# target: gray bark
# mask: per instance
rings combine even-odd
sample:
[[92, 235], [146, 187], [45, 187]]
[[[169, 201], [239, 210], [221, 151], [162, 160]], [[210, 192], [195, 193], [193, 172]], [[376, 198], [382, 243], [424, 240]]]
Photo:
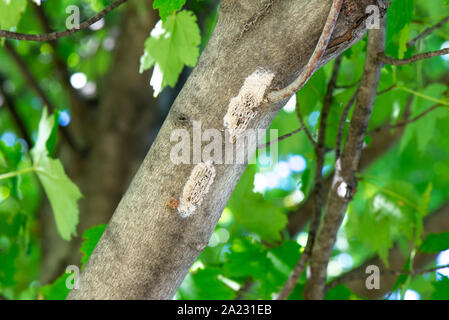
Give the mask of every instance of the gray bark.
[[[191, 129], [193, 121], [201, 121], [203, 129], [212, 128], [224, 130], [223, 119], [230, 99], [237, 95], [246, 77], [259, 68], [265, 68], [275, 73], [272, 89], [285, 87], [300, 73], [313, 51], [320, 35], [329, 11], [331, 0], [291, 0], [273, 1], [272, 8], [242, 33], [244, 28], [264, 5], [258, 1], [248, 0], [228, 0], [222, 2], [218, 23], [206, 49], [175, 102], [156, 140], [115, 212], [105, 232], [81, 275], [80, 289], [71, 291], [68, 299], [171, 299], [194, 261], [206, 246], [223, 209], [244, 170], [246, 165], [216, 165], [217, 175], [203, 203], [191, 217], [182, 219], [176, 210], [166, 205], [169, 199], [180, 195], [194, 165], [175, 165], [170, 160], [170, 134], [175, 129], [183, 128]], [[365, 20], [364, 6], [378, 1], [352, 1], [347, 0], [321, 65], [326, 63], [359, 40], [365, 33]], [[282, 104], [261, 106], [258, 115], [251, 123], [251, 128], [267, 129]]]
[[341, 158], [337, 159], [336, 168], [331, 188], [329, 192], [324, 216], [315, 240], [310, 263], [311, 275], [306, 285], [305, 294], [306, 299], [323, 299], [327, 273], [327, 267], [336, 239], [338, 231], [349, 203], [354, 195], [343, 195], [338, 191], [339, 185], [344, 184], [351, 194], [357, 187], [357, 179], [355, 175], [358, 170], [366, 131], [371, 117], [383, 63], [377, 59], [378, 54], [385, 51], [385, 21], [383, 18], [381, 30], [370, 30], [367, 47], [367, 53], [361, 85], [358, 90], [355, 109], [349, 127], [348, 134]]

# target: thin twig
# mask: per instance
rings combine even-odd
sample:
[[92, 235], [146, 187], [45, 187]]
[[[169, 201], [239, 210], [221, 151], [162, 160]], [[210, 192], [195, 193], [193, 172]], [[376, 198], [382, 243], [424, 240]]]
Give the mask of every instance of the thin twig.
[[354, 87], [358, 85], [359, 85], [361, 80], [357, 80], [357, 81], [348, 85], [338, 85], [337, 84], [336, 89], [349, 89]]
[[356, 100], [357, 94], [357, 89], [355, 92], [348, 102], [343, 111], [341, 115], [339, 123], [339, 127], [337, 133], [335, 148], [335, 159], [339, 159], [341, 154], [341, 146], [344, 128], [350, 111]]
[[418, 41], [423, 39], [429, 35], [435, 30], [440, 28], [449, 21], [449, 16], [448, 16], [435, 25], [426, 29], [420, 34], [411, 40], [407, 43], [407, 47], [410, 47], [414, 45]]
[[317, 148], [317, 144], [308, 128], [307, 127], [301, 113], [300, 107], [300, 103], [298, 101], [295, 110], [296, 114], [301, 125], [306, 135], [306, 136], [311, 143], [312, 145], [315, 149]]
[[288, 138], [304, 130], [304, 128], [302, 125], [301, 127], [295, 130], [280, 137], [276, 139], [265, 144], [261, 145], [258, 146], [258, 149], [263, 149], [267, 148], [272, 145]]
[[393, 84], [393, 85], [383, 90], [377, 92], [378, 97], [380, 95], [382, 95], [396, 88], [397, 86], [397, 84]]
[[[431, 268], [423, 270], [412, 270], [414, 271], [409, 273], [412, 275], [418, 275], [425, 274], [437, 271], [441, 269], [448, 268], [449, 268], [449, 264], [446, 265], [438, 266]], [[393, 271], [394, 273], [398, 275], [406, 273], [405, 271]]]
[[66, 37], [85, 29], [97, 22], [106, 16], [110, 12], [123, 4], [129, 0], [117, 0], [108, 6], [102, 11], [98, 13], [94, 16], [80, 24], [78, 28], [68, 29], [63, 31], [53, 32], [42, 34], [28, 34], [13, 32], [5, 30], [0, 30], [0, 38], [6, 38], [19, 40], [32, 41], [43, 42], [55, 40], [59, 38]]
[[376, 128], [368, 132], [368, 134], [373, 134], [371, 133], [379, 132], [385, 130], [389, 130], [399, 128], [415, 122], [419, 120], [431, 112], [437, 109], [446, 106], [444, 106], [440, 104], [437, 104], [424, 111], [415, 117], [408, 120], [405, 120], [392, 125], [388, 125]]
[[[258, 147], [259, 149], [263, 149], [268, 147], [272, 145], [277, 142], [287, 139], [302, 131], [306, 128], [306, 134], [314, 146], [316, 146], [316, 142], [313, 138], [310, 132], [305, 125], [304, 121], [298, 109], [298, 118], [301, 123], [301, 127], [289, 133], [282, 136], [277, 139], [266, 144], [260, 145]], [[337, 135], [337, 140], [336, 147], [341, 145], [342, 134], [347, 117], [351, 108], [354, 104], [357, 91], [351, 98], [343, 111], [342, 116], [340, 120], [339, 129]], [[396, 88], [398, 84], [395, 84], [387, 88], [378, 92], [377, 95], [382, 95]], [[359, 81], [351, 85], [345, 86], [340, 86], [336, 85], [334, 89], [351, 88], [361, 82]], [[336, 151], [337, 159], [341, 151], [336, 148], [335, 151]], [[378, 131], [383, 128], [377, 128], [367, 133], [371, 133], [374, 131]]]
[[268, 94], [267, 100], [272, 103], [277, 103], [285, 100], [292, 96], [295, 92], [299, 91], [310, 78], [318, 67], [318, 64], [326, 49], [335, 26], [342, 6], [343, 0], [334, 0], [332, 4], [331, 9], [322, 33], [315, 49], [306, 66], [298, 78], [285, 88], [280, 90], [274, 91]]
[[[417, 275], [421, 275], [429, 273], [435, 272], [442, 269], [449, 268], [449, 264], [443, 265], [421, 270], [382, 270], [379, 274], [386, 275], [392, 275], [399, 276], [404, 274], [413, 275], [411, 276]], [[350, 281], [359, 280], [365, 276], [358, 273], [355, 273], [350, 276], [344, 277], [340, 277], [335, 279], [326, 285], [326, 292], [335, 287], [339, 285]]]
[[386, 64], [400, 66], [416, 62], [422, 60], [431, 58], [444, 55], [449, 54], [449, 48], [446, 48], [441, 50], [428, 52], [416, 55], [410, 58], [404, 59], [395, 59], [391, 57], [387, 56], [383, 53], [379, 54], [379, 60], [384, 63]]

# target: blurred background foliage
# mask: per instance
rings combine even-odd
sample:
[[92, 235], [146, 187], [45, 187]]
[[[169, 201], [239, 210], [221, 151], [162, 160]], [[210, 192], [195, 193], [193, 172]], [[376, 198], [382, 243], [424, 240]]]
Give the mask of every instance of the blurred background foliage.
[[[449, 264], [449, 212], [440, 216], [440, 229], [429, 236], [422, 222], [449, 203], [449, 138], [448, 113], [449, 57], [443, 56], [400, 67], [384, 66], [380, 86], [364, 147], [368, 158], [359, 175], [360, 183], [338, 236], [328, 271], [330, 281], [358, 267], [372, 257], [379, 256], [383, 264], [388, 266], [392, 248], [398, 246], [404, 265], [390, 267], [405, 271], [387, 294], [375, 297], [382, 299], [449, 299], [449, 268], [412, 275], [412, 263], [419, 252], [433, 254], [420, 269]], [[60, 158], [70, 178], [72, 171], [61, 128], [71, 128], [73, 120], [85, 121], [75, 109], [70, 95], [74, 93], [94, 110], [109, 89], [108, 83], [117, 65], [116, 51], [126, 10], [122, 6], [88, 29], [50, 44], [3, 39], [0, 49], [0, 293], [6, 299], [64, 299], [68, 291], [65, 285], [68, 274], [51, 279], [42, 280], [43, 219], [40, 211], [47, 210], [46, 199], [51, 197], [41, 186], [37, 175], [30, 173], [7, 175], [32, 167], [33, 160], [29, 152], [38, 139], [43, 110], [48, 104], [31, 84], [24, 69], [28, 70], [53, 106], [56, 122], [54, 133], [44, 142], [51, 157]], [[278, 143], [278, 157], [270, 158], [270, 149], [260, 149], [256, 157], [257, 164], [249, 166], [234, 192], [207, 247], [196, 262], [176, 295], [176, 299], [271, 299], [284, 283], [297, 261], [307, 240], [307, 218], [301, 224], [291, 217], [306, 216], [305, 208], [313, 187], [314, 165], [314, 149], [303, 131]], [[150, 107], [159, 109], [156, 131], [198, 57], [193, 47], [203, 50], [217, 21], [217, 1], [211, 0], [176, 1], [175, 9], [163, 1], [155, 1], [155, 7], [170, 12], [162, 23], [162, 28], [172, 23], [186, 23], [178, 19], [182, 11], [190, 10], [196, 18], [189, 22], [189, 57], [174, 57], [173, 52], [167, 52], [167, 68], [163, 67], [152, 41], [162, 41], [154, 36], [141, 45], [149, 61], [142, 61], [144, 70], [160, 62], [160, 79], [173, 78], [178, 81], [161, 80], [161, 93]], [[387, 54], [400, 58], [449, 46], [449, 22], [431, 34], [410, 47], [406, 43], [428, 27], [437, 23], [449, 15], [447, 0], [394, 0], [388, 16]], [[354, 93], [362, 75], [366, 49], [366, 38], [344, 53], [327, 128], [327, 154], [323, 173], [327, 177], [333, 173], [335, 160], [334, 148], [341, 113]], [[295, 110], [299, 109], [310, 132], [316, 137], [320, 112], [334, 64], [330, 63], [317, 72], [304, 88], [279, 113], [271, 127], [278, 130], [280, 137], [301, 127]], [[70, 4], [79, 6], [83, 21], [112, 2], [105, 0], [48, 0], [41, 3], [51, 30], [65, 30], [65, 10]], [[20, 32], [41, 33], [45, 31], [33, 2], [29, 1], [15, 26], [6, 27]], [[105, 228], [103, 224], [86, 230], [77, 230], [82, 236], [83, 266]], [[328, 291], [327, 299], [369, 299], [342, 283]], [[415, 117], [437, 102], [443, 106], [410, 124], [393, 129], [394, 124]], [[304, 275], [288, 299], [303, 299]], [[144, 1], [138, 3], [137, 15], [154, 10]], [[142, 155], [127, 155], [139, 163]], [[173, 70], [175, 64], [180, 58], [182, 65]], [[153, 94], [148, 76], [146, 87]], [[69, 84], [64, 79], [64, 71], [68, 74]], [[166, 83], [174, 87], [163, 90]], [[0, 11], [0, 24], [5, 18]]]

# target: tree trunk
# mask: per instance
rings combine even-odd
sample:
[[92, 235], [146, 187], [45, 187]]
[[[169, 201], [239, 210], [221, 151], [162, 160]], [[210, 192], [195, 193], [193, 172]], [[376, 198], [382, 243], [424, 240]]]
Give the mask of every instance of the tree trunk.
[[[190, 217], [184, 218], [168, 204], [171, 198], [180, 196], [194, 165], [176, 165], [170, 161], [170, 134], [175, 129], [191, 129], [194, 121], [200, 121], [203, 129], [213, 128], [224, 131], [223, 120], [231, 98], [237, 95], [245, 79], [257, 69], [263, 68], [274, 73], [275, 77], [270, 89], [284, 88], [300, 73], [314, 50], [329, 12], [332, 0], [270, 0], [272, 7], [255, 0], [224, 0], [221, 4], [219, 19], [215, 30], [197, 65], [176, 100], [156, 140], [115, 212], [105, 232], [80, 277], [80, 289], [71, 291], [68, 299], [171, 299], [193, 263], [207, 244], [216, 224], [246, 165], [215, 165], [216, 177], [201, 204]], [[328, 48], [321, 62], [321, 66], [361, 39], [365, 32], [365, 6], [378, 3], [376, 0], [346, 1]], [[257, 114], [250, 124], [250, 128], [267, 129], [282, 104], [265, 104], [260, 106]]]

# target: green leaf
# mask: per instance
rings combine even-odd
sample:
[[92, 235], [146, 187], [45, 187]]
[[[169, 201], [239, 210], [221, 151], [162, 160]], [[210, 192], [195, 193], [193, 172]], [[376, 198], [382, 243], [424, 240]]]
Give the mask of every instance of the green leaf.
[[83, 196], [77, 186], [68, 178], [60, 161], [49, 157], [47, 147], [47, 142], [51, 134], [54, 124], [54, 116], [47, 116], [47, 110], [44, 109], [39, 126], [38, 137], [35, 145], [31, 152], [33, 164], [36, 168], [36, 172], [40, 181], [43, 186], [52, 208], [55, 218], [58, 231], [61, 236], [64, 240], [70, 240], [71, 236], [76, 234], [76, 228], [78, 221], [79, 210], [76, 202]]
[[154, 0], [153, 4], [153, 8], [155, 9], [159, 9], [159, 14], [163, 22], [164, 21], [165, 21], [168, 16], [172, 14], [172, 13], [181, 9], [186, 2], [186, 0]]
[[83, 0], [86, 2], [90, 3], [91, 6], [93, 10], [97, 12], [102, 11], [105, 7], [111, 3], [111, 1], [109, 0]]
[[400, 295], [402, 300], [404, 297], [405, 288], [408, 282], [410, 277], [409, 274], [400, 274], [397, 278], [391, 290], [393, 292], [399, 290]]
[[220, 269], [209, 267], [207, 268], [198, 270], [188, 275], [178, 291], [180, 298], [186, 300], [233, 300], [236, 294], [234, 290], [227, 285], [219, 278], [220, 274]]
[[401, 269], [405, 272], [404, 273], [399, 275], [396, 280], [391, 290], [393, 292], [399, 290], [400, 295], [402, 300], [403, 300], [405, 296], [405, 292], [410, 282], [411, 277], [410, 276], [410, 272], [412, 268], [412, 254], [411, 252], [405, 263], [403, 268]]
[[48, 156], [47, 143], [53, 130], [54, 124], [54, 116], [48, 116], [47, 109], [44, 109], [42, 113], [41, 119], [39, 123], [38, 134], [36, 142], [31, 152], [32, 158], [35, 165], [38, 165], [41, 161], [45, 161], [45, 158]]
[[294, 288], [291, 293], [288, 297], [287, 300], [304, 300], [303, 292], [305, 287], [305, 285], [303, 284], [297, 284]]
[[250, 278], [259, 282], [257, 290], [264, 299], [271, 299], [273, 293], [278, 292], [287, 279], [294, 266], [297, 262], [300, 256], [300, 246], [291, 240], [278, 247], [267, 250], [262, 244], [254, 240], [247, 238], [236, 238], [233, 243], [226, 256], [226, 262], [224, 266], [224, 274], [225, 276], [239, 280]]
[[351, 292], [346, 286], [342, 285], [337, 285], [339, 286], [336, 286], [331, 289], [326, 293], [325, 300], [347, 300], [351, 296]]
[[10, 244], [7, 248], [0, 253], [0, 288], [3, 287], [12, 286], [16, 284], [15, 275], [17, 271], [17, 268], [15, 263], [20, 253], [19, 250], [19, 246], [16, 244]]
[[257, 290], [264, 299], [271, 299], [271, 294], [276, 291], [277, 284], [281, 283], [282, 276], [275, 268], [273, 262], [268, 258], [266, 249], [259, 243], [253, 240], [246, 238], [242, 239], [236, 239], [230, 248], [230, 252], [226, 257], [227, 259], [224, 268], [225, 275], [231, 278], [242, 281], [246, 279], [251, 279], [251, 281], [258, 281], [258, 286]]
[[[3, 166], [6, 170], [7, 171], [15, 171], [22, 157], [22, 149], [20, 143], [17, 143], [13, 146], [7, 146], [3, 140], [0, 140], [0, 166]], [[1, 173], [1, 168], [0, 171]]]
[[[0, 173], [4, 173], [17, 171], [20, 163], [22, 159], [22, 148], [21, 144], [17, 142], [14, 146], [7, 146], [4, 141], [0, 140]], [[10, 184], [4, 185], [0, 185], [0, 202], [4, 200], [11, 195], [18, 199], [22, 199], [22, 194], [20, 189], [22, 178], [21, 175], [10, 178]]]
[[55, 110], [54, 114], [53, 115], [53, 119], [54, 123], [53, 124], [53, 128], [46, 143], [46, 147], [50, 155], [54, 154], [56, 147], [59, 120], [60, 114], [59, 110]]
[[199, 46], [201, 42], [200, 31], [196, 21], [196, 16], [190, 11], [182, 11], [174, 15], [170, 16], [163, 22], [160, 21], [153, 30], [150, 37], [146, 40], [144, 53], [141, 58], [140, 73], [154, 66], [155, 66], [150, 84], [153, 86], [155, 97], [167, 86], [174, 87], [185, 65], [193, 67], [196, 63], [199, 56]]
[[416, 224], [415, 249], [416, 248], [421, 244], [421, 238], [423, 230], [423, 218], [427, 216], [429, 212], [429, 206], [431, 198], [431, 194], [433, 189], [433, 187], [432, 183], [430, 183], [421, 198], [419, 205], [419, 210], [417, 211]]
[[269, 254], [269, 258], [279, 267], [279, 264], [281, 264], [288, 269], [285, 273], [289, 275], [291, 271], [297, 263], [300, 257], [301, 247], [296, 241], [286, 240], [282, 245], [268, 250]]
[[[382, 187], [376, 180], [373, 184], [366, 176], [363, 181], [363, 189], [368, 188], [372, 188], [372, 194], [365, 194], [370, 197], [364, 201], [362, 209], [358, 210], [352, 205], [349, 211], [347, 229], [349, 236], [357, 238], [377, 253], [378, 253], [383, 262], [388, 266], [388, 255], [389, 249], [393, 246], [395, 239], [401, 236], [405, 236], [408, 240], [412, 240], [416, 226], [416, 213], [418, 209], [418, 205], [416, 201], [419, 197], [412, 184], [401, 181], [393, 181]], [[358, 193], [360, 197], [364, 193]]]
[[403, 58], [400, 56], [404, 51], [404, 49], [408, 40], [410, 32], [408, 27], [412, 19], [414, 10], [414, 0], [394, 0], [391, 5], [388, 11], [387, 28], [387, 46], [386, 50], [387, 54], [396, 57]]
[[407, 51], [407, 43], [410, 37], [410, 26], [408, 23], [401, 31], [398, 36], [399, 38], [398, 57], [399, 59], [403, 59], [404, 58]]
[[71, 236], [76, 234], [76, 228], [78, 221], [79, 210], [76, 202], [82, 197], [82, 195], [77, 186], [68, 178], [60, 161], [55, 159], [45, 158], [45, 161], [41, 161], [39, 164], [39, 170], [37, 173], [39, 179], [43, 186], [52, 208], [55, 218], [58, 231], [63, 239], [70, 240]]
[[[93, 251], [101, 236], [106, 228], [106, 224], [100, 224], [102, 225], [95, 226], [86, 230], [83, 235], [84, 240], [81, 246], [80, 251], [82, 255], [81, 261], [83, 269]], [[70, 291], [67, 287], [66, 282], [70, 274], [68, 273], [64, 273], [59, 277], [51, 284], [49, 284], [40, 288], [39, 291], [42, 296], [45, 300], [65, 300]]]
[[325, 72], [323, 68], [317, 70], [310, 80], [307, 82], [301, 90], [297, 92], [297, 102], [302, 116], [304, 120], [308, 122], [307, 118], [310, 113], [316, 110], [319, 103], [324, 98], [326, 91], [326, 76]]
[[303, 193], [304, 195], [308, 195], [310, 191], [312, 188], [314, 180], [313, 179], [313, 172], [315, 169], [316, 165], [315, 163], [311, 163], [309, 167], [308, 165], [301, 177], [301, 184], [300, 189]]
[[247, 238], [237, 238], [233, 243], [227, 256], [227, 262], [224, 267], [226, 276], [240, 278], [249, 277], [253, 277], [257, 279], [263, 278], [267, 270], [273, 267], [271, 260], [267, 256], [265, 249], [261, 244], [254, 240]]
[[424, 240], [419, 249], [422, 252], [429, 253], [438, 253], [445, 250], [449, 249], [449, 232], [443, 232], [445, 233], [434, 234], [436, 233], [430, 234], [424, 239]]
[[237, 221], [243, 225], [248, 230], [258, 234], [263, 240], [272, 243], [282, 240], [280, 232], [284, 229], [287, 223], [287, 219], [282, 209], [276, 206], [270, 202], [265, 200], [261, 194], [253, 192], [255, 169], [253, 165], [249, 165], [246, 170], [233, 193], [228, 205], [230, 209], [233, 213]]
[[20, 20], [22, 13], [26, 10], [27, 0], [0, 0], [0, 29], [4, 29], [8, 30], [17, 26]]
[[102, 225], [95, 226], [85, 231], [82, 237], [84, 240], [81, 246], [80, 251], [82, 254], [81, 262], [82, 264], [82, 268], [85, 266], [92, 253], [101, 237], [105, 230], [107, 226], [106, 224], [100, 224]]
[[68, 295], [70, 291], [71, 290], [67, 288], [66, 281], [69, 276], [70, 275], [65, 273], [59, 277], [51, 284], [46, 285], [39, 288], [39, 292], [44, 300], [65, 300]]
[[[439, 110], [438, 109], [431, 112], [415, 122], [408, 125], [404, 134], [404, 137], [401, 141], [400, 149], [403, 150], [412, 141], [410, 140], [415, 136], [418, 143], [418, 149], [422, 152], [426, 151], [432, 139], [437, 128], [437, 120], [447, 115], [447, 111], [443, 109]], [[435, 102], [429, 100], [422, 97], [415, 97], [412, 107], [413, 117], [418, 115], [435, 105]], [[438, 99], [442, 97], [447, 88], [445, 85], [440, 84], [432, 84], [425, 88], [421, 93], [426, 96]]]
[[433, 294], [432, 295], [432, 299], [437, 300], [449, 300], [449, 278], [444, 276], [441, 276], [441, 280], [438, 281], [433, 283], [433, 286], [435, 290]]

